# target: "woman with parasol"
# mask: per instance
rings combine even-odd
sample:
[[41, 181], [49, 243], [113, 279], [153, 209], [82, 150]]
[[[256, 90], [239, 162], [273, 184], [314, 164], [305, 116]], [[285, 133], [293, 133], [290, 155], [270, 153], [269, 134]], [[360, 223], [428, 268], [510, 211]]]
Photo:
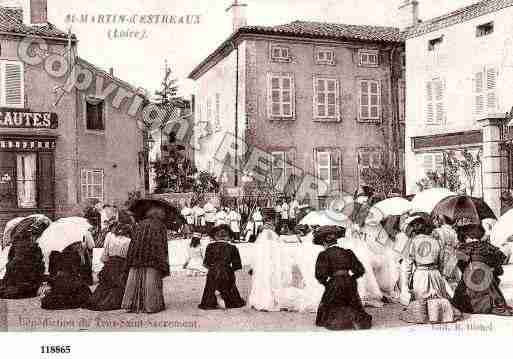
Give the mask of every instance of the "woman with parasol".
[[130, 312], [141, 313], [139, 312], [152, 313], [160, 312], [165, 309], [163, 290], [163, 278], [169, 275], [170, 271], [169, 265], [166, 223], [174, 223], [175, 219], [180, 216], [177, 209], [164, 201], [149, 199], [143, 199], [135, 202], [130, 208], [139, 222], [135, 228], [134, 235], [127, 252], [127, 264], [129, 271], [127, 282], [122, 303], [122, 308]]

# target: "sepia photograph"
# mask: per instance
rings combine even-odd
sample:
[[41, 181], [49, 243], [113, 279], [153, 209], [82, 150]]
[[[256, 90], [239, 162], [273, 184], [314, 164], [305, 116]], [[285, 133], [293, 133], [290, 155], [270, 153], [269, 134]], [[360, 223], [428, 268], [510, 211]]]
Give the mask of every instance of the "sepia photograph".
[[[513, 89], [508, 83], [513, 80], [513, 0], [111, 0], [0, 0], [0, 336], [45, 333], [161, 333], [221, 332], [236, 335], [243, 333], [307, 333], [314, 337], [362, 332], [370, 338], [393, 334], [445, 337], [482, 335], [493, 336], [513, 334]], [[74, 353], [68, 341], [39, 340], [34, 355], [45, 358]]]

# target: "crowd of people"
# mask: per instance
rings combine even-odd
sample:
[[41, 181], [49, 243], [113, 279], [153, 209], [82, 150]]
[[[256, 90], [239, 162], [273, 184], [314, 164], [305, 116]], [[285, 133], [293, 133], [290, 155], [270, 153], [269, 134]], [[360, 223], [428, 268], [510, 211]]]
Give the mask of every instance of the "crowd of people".
[[[504, 250], [490, 244], [486, 225], [476, 223], [458, 226], [448, 216], [434, 216], [424, 213], [410, 213], [381, 219], [368, 209], [381, 200], [374, 197], [357, 206], [359, 212], [351, 214], [352, 221], [343, 225], [313, 226], [296, 224], [299, 202], [283, 200], [277, 207], [252, 210], [242, 236], [241, 215], [235, 207], [217, 209], [211, 204], [181, 208], [181, 214], [190, 228], [183, 233], [189, 238], [187, 258], [183, 266], [189, 276], [205, 276], [205, 285], [198, 307], [203, 310], [228, 309], [248, 306], [254, 310], [272, 312], [284, 310], [317, 313], [315, 325], [331, 329], [364, 329], [372, 327], [372, 316], [365, 311], [366, 306], [380, 307], [389, 303], [401, 303], [404, 307], [400, 319], [415, 323], [446, 323], [461, 319], [466, 312], [509, 316], [513, 315], [499, 286], [502, 267], [508, 260]], [[95, 232], [96, 245], [101, 244], [103, 267], [97, 278], [99, 282], [93, 292], [90, 247], [85, 240], [49, 254], [49, 264], [45, 266], [45, 256], [38, 244], [39, 239], [52, 223], [46, 216], [36, 215], [14, 221], [6, 227], [3, 243], [9, 244], [4, 274], [0, 282], [0, 298], [15, 299], [41, 296], [41, 307], [48, 310], [82, 308], [98, 311], [123, 310], [136, 313], [156, 313], [165, 309], [163, 279], [170, 274], [168, 246], [168, 224], [178, 215], [177, 211], [161, 201], [143, 200], [131, 213], [121, 212], [104, 222], [104, 230], [99, 230], [92, 225], [88, 231]], [[236, 284], [236, 273], [246, 265], [251, 276], [251, 289], [247, 299], [242, 298]], [[252, 259], [247, 263], [242, 263], [237, 243], [246, 240], [252, 243]], [[299, 238], [295, 246], [287, 246], [280, 234], [294, 233]], [[301, 284], [294, 283], [292, 272], [294, 267], [301, 273]], [[206, 237], [210, 240], [204, 251], [201, 240]]]

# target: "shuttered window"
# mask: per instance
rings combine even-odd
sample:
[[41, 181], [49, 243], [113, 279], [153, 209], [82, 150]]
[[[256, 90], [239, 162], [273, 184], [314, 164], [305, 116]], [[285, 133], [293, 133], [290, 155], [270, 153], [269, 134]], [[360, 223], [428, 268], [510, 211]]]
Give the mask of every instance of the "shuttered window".
[[497, 89], [498, 73], [496, 68], [492, 66], [486, 66], [474, 73], [473, 82], [474, 101], [473, 102], [473, 113], [475, 117], [480, 117], [497, 112], [498, 108], [497, 93]]
[[445, 105], [445, 80], [438, 78], [426, 82], [425, 92], [426, 104], [426, 124], [431, 125], [437, 125], [444, 124], [446, 116]]
[[274, 74], [268, 74], [268, 116], [273, 119], [281, 119], [279, 118], [292, 119], [294, 116], [294, 83], [292, 75]]
[[24, 68], [22, 62], [10, 61], [0, 61], [0, 104], [5, 107], [24, 108]]
[[360, 148], [357, 153], [358, 159], [357, 157], [358, 169], [358, 174], [360, 185], [363, 184], [362, 178], [364, 170], [371, 168], [379, 168], [383, 166], [383, 153], [382, 149], [378, 148]]
[[38, 171], [37, 176], [38, 198], [38, 208], [53, 208], [55, 203], [54, 200], [55, 192], [54, 187], [55, 169], [54, 154], [46, 152], [40, 152], [38, 155]]
[[323, 78], [314, 78], [314, 116], [319, 119], [339, 119], [339, 87], [337, 79]]
[[316, 151], [316, 165], [317, 175], [319, 179], [328, 183], [332, 185], [342, 180], [342, 161], [341, 154], [339, 150], [334, 148], [328, 149], [320, 149]]
[[380, 101], [380, 86], [379, 81], [371, 80], [361, 80], [359, 83], [359, 117], [360, 121], [375, 121], [380, 119], [381, 110]]
[[287, 186], [292, 184], [294, 172], [294, 150], [289, 150], [287, 151], [275, 151], [271, 152], [271, 170], [273, 183], [276, 189], [284, 191], [287, 189]]
[[96, 199], [103, 202], [104, 188], [104, 174], [102, 169], [81, 169], [81, 196], [83, 201], [90, 199]]

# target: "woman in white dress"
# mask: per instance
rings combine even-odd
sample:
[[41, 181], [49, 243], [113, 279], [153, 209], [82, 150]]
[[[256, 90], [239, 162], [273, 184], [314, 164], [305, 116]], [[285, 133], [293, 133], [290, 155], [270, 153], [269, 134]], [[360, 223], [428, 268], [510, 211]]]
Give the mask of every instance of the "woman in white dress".
[[265, 224], [263, 230], [258, 236], [254, 244], [254, 256], [252, 266], [252, 283], [250, 293], [248, 300], [248, 306], [260, 311], [278, 311], [281, 309], [279, 299], [283, 287], [282, 278], [282, 268], [279, 237], [271, 225]]

